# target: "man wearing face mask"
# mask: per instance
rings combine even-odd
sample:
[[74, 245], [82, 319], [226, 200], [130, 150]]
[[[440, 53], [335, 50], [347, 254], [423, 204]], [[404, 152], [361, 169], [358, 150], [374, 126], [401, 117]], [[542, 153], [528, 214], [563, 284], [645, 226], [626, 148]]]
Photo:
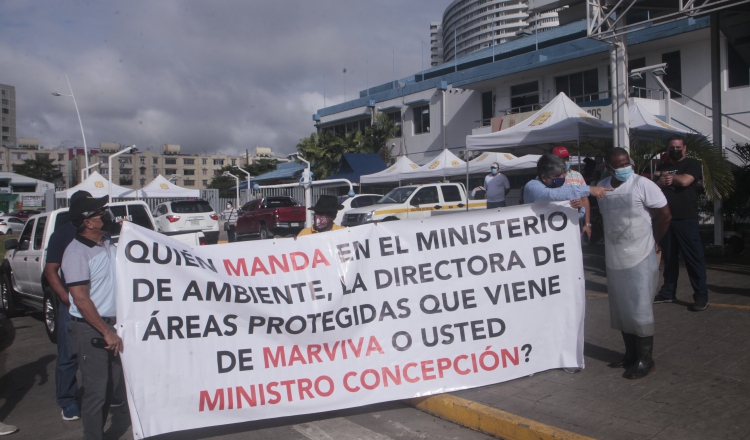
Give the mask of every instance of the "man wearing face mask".
[[626, 348], [624, 358], [607, 365], [612, 368], [626, 368], [623, 378], [640, 380], [656, 368], [652, 358], [654, 327], [652, 296], [658, 284], [658, 269], [656, 253], [657, 243], [667, 233], [671, 216], [667, 200], [657, 186], [647, 178], [634, 174], [628, 152], [621, 148], [613, 148], [608, 154], [605, 164], [611, 175], [600, 182], [601, 186], [615, 189], [598, 203], [604, 224], [605, 251], [611, 327], [621, 331]]
[[[81, 415], [84, 429], [84, 439], [102, 439], [103, 428], [114, 392], [122, 375], [122, 368], [118, 355], [123, 349], [123, 342], [114, 329], [116, 314], [115, 248], [111, 243], [108, 233], [115, 224], [114, 217], [106, 206], [109, 197], [95, 198], [91, 196], [77, 197], [78, 192], [71, 197], [70, 219], [78, 234], [66, 249], [62, 259], [62, 269], [70, 296], [70, 331], [72, 343], [79, 361], [82, 389]], [[104, 347], [94, 345], [95, 340], [103, 340]]]
[[658, 169], [661, 173], [657, 183], [664, 193], [672, 213], [672, 218], [668, 232], [660, 243], [663, 251], [664, 267], [664, 283], [654, 299], [654, 303], [668, 303], [675, 302], [679, 268], [678, 254], [681, 250], [693, 291], [694, 303], [690, 305], [689, 310], [697, 312], [705, 310], [708, 306], [708, 293], [706, 285], [706, 270], [702, 244], [699, 233], [697, 181], [702, 177], [702, 167], [698, 160], [686, 157], [687, 148], [684, 136], [674, 135], [668, 139], [669, 162], [660, 165]]
[[510, 190], [510, 184], [508, 178], [499, 172], [499, 164], [496, 162], [491, 165], [491, 173], [485, 177], [484, 187], [486, 191], [487, 209], [492, 209], [506, 206], [505, 198]]
[[[564, 160], [566, 165], [566, 173], [565, 184], [573, 186], [585, 186], [586, 184], [584, 177], [578, 172], [570, 168], [570, 155], [566, 147], [562, 146], [558, 146], [553, 149], [552, 154], [556, 155]], [[578, 209], [582, 227], [581, 228], [582, 235], [585, 234], [590, 241], [592, 231], [590, 206], [588, 197], [581, 197], [577, 202], [571, 201], [571, 206]]]
[[344, 229], [344, 227], [335, 224], [334, 221], [338, 210], [343, 209], [343, 205], [338, 205], [337, 197], [330, 195], [321, 195], [318, 200], [315, 206], [308, 208], [314, 212], [314, 222], [313, 226], [304, 229], [299, 232], [297, 236], [299, 237], [333, 230]]
[[603, 198], [610, 189], [606, 189], [598, 186], [573, 186], [565, 184], [565, 177], [567, 169], [564, 161], [559, 157], [553, 154], [546, 154], [541, 156], [537, 163], [537, 178], [530, 181], [524, 186], [524, 203], [536, 203], [541, 202], [575, 200], [591, 195], [599, 199]]

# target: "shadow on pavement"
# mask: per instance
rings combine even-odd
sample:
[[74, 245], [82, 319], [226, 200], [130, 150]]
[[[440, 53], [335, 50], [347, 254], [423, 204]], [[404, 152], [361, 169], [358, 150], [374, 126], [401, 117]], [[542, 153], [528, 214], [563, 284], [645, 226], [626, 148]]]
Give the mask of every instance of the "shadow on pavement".
[[584, 342], [584, 356], [603, 362], [608, 363], [616, 361], [622, 358], [624, 352], [619, 352], [611, 349], [594, 345], [588, 342]]
[[[7, 348], [11, 346], [15, 338], [16, 329], [13, 324], [12, 320], [6, 318], [5, 315], [0, 312], [0, 354]], [[4, 367], [2, 362], [0, 362], [0, 374], [4, 374]]]
[[748, 297], [750, 297], [750, 289], [746, 288], [742, 288], [723, 286], [708, 284], [707, 283], [707, 287], [711, 293], [727, 294], [734, 295], [738, 295]]
[[[17, 367], [0, 377], [0, 399], [4, 400], [3, 404], [0, 408], [0, 420], [5, 420], [15, 407], [34, 386], [41, 386], [47, 383], [48, 379], [47, 371], [48, 365], [56, 360], [56, 355], [50, 354], [44, 356], [33, 362]], [[36, 383], [37, 375], [40, 382]]]
[[585, 282], [585, 287], [586, 291], [589, 291], [603, 293], [608, 293], [608, 289], [606, 284], [600, 283], [592, 280], [586, 279]]

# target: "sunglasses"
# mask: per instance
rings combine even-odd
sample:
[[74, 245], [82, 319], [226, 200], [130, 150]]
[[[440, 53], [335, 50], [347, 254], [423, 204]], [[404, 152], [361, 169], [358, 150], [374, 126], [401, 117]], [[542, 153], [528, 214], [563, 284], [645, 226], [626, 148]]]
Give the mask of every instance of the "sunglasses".
[[106, 213], [107, 209], [108, 208], [102, 208], [102, 209], [89, 213], [85, 213], [84, 216], [85, 219], [90, 219], [92, 218], [101, 216]]

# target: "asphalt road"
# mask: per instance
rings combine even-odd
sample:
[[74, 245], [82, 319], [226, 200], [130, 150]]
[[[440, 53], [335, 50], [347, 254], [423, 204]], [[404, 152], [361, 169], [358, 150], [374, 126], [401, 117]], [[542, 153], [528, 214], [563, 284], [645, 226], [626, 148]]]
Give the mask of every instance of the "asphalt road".
[[[82, 437], [82, 426], [80, 421], [66, 422], [61, 419], [60, 410], [55, 403], [55, 385], [54, 372], [57, 347], [48, 341], [40, 313], [8, 319], [0, 311], [0, 421], [18, 426], [19, 430], [8, 439], [44, 439], [53, 440], [78, 439]], [[488, 439], [489, 437], [421, 412], [400, 402], [390, 402], [339, 411], [253, 422], [174, 433], [151, 438], [168, 439], [305, 439], [314, 440], [347, 439], [376, 440], [399, 439]], [[105, 439], [133, 439], [128, 407], [124, 406], [112, 410], [105, 428]]]

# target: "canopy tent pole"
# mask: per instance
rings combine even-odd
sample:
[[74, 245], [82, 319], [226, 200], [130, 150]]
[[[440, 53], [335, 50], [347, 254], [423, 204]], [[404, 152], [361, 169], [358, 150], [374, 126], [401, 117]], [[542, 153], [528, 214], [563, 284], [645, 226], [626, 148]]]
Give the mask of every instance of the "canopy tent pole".
[[466, 199], [467, 197], [466, 209], [468, 212], [469, 208], [469, 158], [468, 147], [466, 147], [465, 151], [466, 173]]

